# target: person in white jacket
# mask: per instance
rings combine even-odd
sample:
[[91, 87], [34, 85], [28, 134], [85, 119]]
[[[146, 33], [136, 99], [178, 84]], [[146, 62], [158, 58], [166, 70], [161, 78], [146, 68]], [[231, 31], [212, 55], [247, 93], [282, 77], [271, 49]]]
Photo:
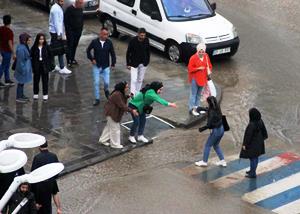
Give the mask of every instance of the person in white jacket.
[[[56, 40], [61, 40], [65, 37], [64, 26], [64, 12], [62, 7], [64, 3], [64, 0], [55, 0], [55, 4], [51, 7], [49, 18], [49, 30], [51, 37], [51, 43], [54, 43], [58, 41]], [[58, 55], [59, 66], [55, 66], [55, 70], [58, 71], [63, 74], [68, 74], [72, 73], [70, 70], [65, 67], [63, 55]]]

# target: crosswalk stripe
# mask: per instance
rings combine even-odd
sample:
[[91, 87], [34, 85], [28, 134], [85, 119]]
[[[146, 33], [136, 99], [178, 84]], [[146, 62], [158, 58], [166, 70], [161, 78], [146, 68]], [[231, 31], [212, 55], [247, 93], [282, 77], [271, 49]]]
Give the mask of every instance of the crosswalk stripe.
[[295, 201], [294, 201], [278, 208], [271, 210], [274, 212], [280, 214], [299, 214], [300, 212], [300, 199]]
[[286, 191], [295, 187], [299, 185], [300, 183], [300, 173], [298, 173], [285, 178], [278, 181], [262, 187], [251, 192], [244, 194], [243, 199], [244, 200], [248, 202], [253, 204], [276, 195], [282, 192]]
[[[277, 169], [281, 167], [289, 164], [295, 161], [300, 160], [300, 157], [295, 155], [291, 153], [284, 153], [269, 159], [268, 159], [260, 163], [258, 167], [257, 172], [258, 175], [264, 173]], [[243, 169], [238, 171], [210, 182], [211, 183], [216, 187], [219, 188], [227, 188], [242, 181], [245, 177], [244, 178], [245, 173], [245, 169]]]

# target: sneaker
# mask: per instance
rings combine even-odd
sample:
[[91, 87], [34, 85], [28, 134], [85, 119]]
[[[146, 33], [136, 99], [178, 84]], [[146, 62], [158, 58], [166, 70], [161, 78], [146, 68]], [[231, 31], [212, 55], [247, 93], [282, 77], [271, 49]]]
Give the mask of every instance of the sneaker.
[[192, 111], [192, 115], [195, 116], [199, 116], [200, 114], [196, 111], [195, 107]]
[[18, 98], [17, 97], [16, 102], [21, 103], [26, 103], [28, 101], [23, 98]]
[[218, 167], [219, 166], [226, 167], [227, 165], [226, 161], [225, 160], [221, 160], [215, 163]]
[[64, 68], [59, 70], [59, 73], [64, 74], [70, 74], [73, 72], [65, 67]]
[[208, 166], [207, 162], [205, 162], [201, 160], [202, 161], [195, 162], [195, 165], [201, 167], [207, 167]]
[[117, 145], [111, 144], [110, 146], [113, 148], [117, 149], [121, 149], [125, 147], [122, 145]]
[[100, 104], [100, 100], [99, 99], [95, 99], [94, 103], [93, 101], [93, 106], [98, 106]]
[[106, 141], [106, 142], [99, 141], [99, 143], [100, 143], [106, 146], [110, 146], [110, 143]]
[[5, 85], [8, 86], [14, 86], [16, 84], [12, 81], [10, 80], [6, 80], [8, 81], [5, 81]]
[[43, 95], [43, 101], [47, 101], [48, 99], [48, 95]]
[[128, 140], [132, 143], [134, 144], [138, 143], [137, 142], [134, 136], [129, 136]]
[[139, 136], [138, 136], [137, 140], [142, 142], [147, 143], [150, 141], [142, 135], [141, 135]]
[[203, 111], [198, 112], [201, 114], [205, 114], [207, 112]]
[[25, 101], [30, 101], [30, 99], [24, 95], [23, 95], [22, 99], [27, 100]]
[[38, 100], [39, 99], [39, 95], [38, 94], [34, 94], [33, 97], [34, 100]]
[[0, 88], [3, 88], [8, 87], [6, 85], [1, 82], [0, 83]]
[[54, 69], [55, 70], [50, 71], [53, 72], [59, 72], [61, 69], [57, 64]]
[[110, 93], [108, 90], [105, 90], [105, 95], [108, 100]]

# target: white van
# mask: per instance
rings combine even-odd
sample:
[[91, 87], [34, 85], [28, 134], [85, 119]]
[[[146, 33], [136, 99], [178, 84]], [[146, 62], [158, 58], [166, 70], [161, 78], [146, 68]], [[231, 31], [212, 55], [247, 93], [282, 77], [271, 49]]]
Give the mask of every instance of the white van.
[[232, 56], [237, 52], [239, 45], [239, 38], [235, 27], [227, 20], [216, 12], [216, 3], [210, 4], [208, 0], [100, 0], [99, 13], [100, 20], [103, 24], [103, 26], [108, 28], [111, 36], [116, 36], [120, 33], [131, 36], [135, 36], [138, 29], [142, 27], [147, 30], [147, 34], [150, 40], [150, 45], [162, 51], [165, 51], [170, 60], [176, 62], [180, 60], [187, 62], [189, 58], [196, 50], [196, 46], [200, 41], [204, 41], [207, 46], [207, 53], [213, 56]]

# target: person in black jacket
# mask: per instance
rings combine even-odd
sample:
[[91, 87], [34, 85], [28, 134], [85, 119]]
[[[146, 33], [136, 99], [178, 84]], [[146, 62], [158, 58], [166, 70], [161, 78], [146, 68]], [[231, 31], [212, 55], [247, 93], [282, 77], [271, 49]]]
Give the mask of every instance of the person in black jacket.
[[[95, 106], [99, 105], [100, 101], [100, 90], [99, 92], [100, 84], [100, 76], [103, 78], [104, 82], [104, 90], [107, 100], [110, 94], [109, 92], [110, 70], [110, 60], [109, 56], [111, 56], [111, 66], [113, 69], [116, 63], [116, 57], [114, 49], [113, 44], [108, 38], [109, 34], [107, 28], [102, 28], [99, 34], [99, 38], [92, 40], [87, 49], [87, 57], [92, 63], [93, 67], [94, 89], [95, 100], [93, 105]], [[91, 53], [92, 51], [93, 49], [93, 54]]]
[[64, 21], [66, 33], [67, 43], [68, 48], [66, 56], [68, 65], [70, 67], [73, 65], [78, 65], [78, 63], [75, 59], [76, 50], [82, 33], [84, 21], [83, 10], [84, 1], [82, 0], [76, 0], [74, 4], [70, 5], [66, 10], [64, 16]]
[[146, 31], [143, 27], [138, 30], [138, 35], [132, 39], [129, 43], [126, 55], [127, 67], [131, 72], [131, 84], [130, 88], [131, 93], [135, 95], [141, 89], [147, 67], [150, 61], [150, 49], [149, 40], [146, 36]]
[[[38, 210], [38, 214], [51, 214], [52, 212], [51, 198], [52, 196], [57, 209], [57, 214], [61, 214], [62, 213], [60, 200], [59, 197], [59, 191], [56, 179], [57, 175], [56, 177], [48, 179], [48, 180], [33, 184], [32, 187], [32, 192], [34, 193]], [[47, 142], [39, 147], [40, 151], [40, 153], [35, 156], [32, 163], [31, 171], [32, 171], [40, 167], [50, 163], [54, 163], [59, 162], [57, 156], [53, 153], [48, 150], [48, 144]]]
[[251, 178], [256, 178], [256, 170], [258, 165], [259, 159], [257, 158], [261, 155], [265, 154], [265, 146], [264, 141], [268, 138], [268, 134], [266, 128], [262, 119], [261, 118], [261, 113], [255, 108], [251, 108], [249, 111], [249, 115], [250, 121], [245, 131], [242, 149], [240, 154], [240, 158], [249, 159], [250, 161], [250, 171], [246, 171], [246, 177]]
[[36, 214], [37, 212], [34, 196], [35, 195], [31, 192], [30, 191], [30, 187], [29, 183], [22, 183], [19, 187], [17, 191], [13, 194], [3, 211], [2, 210], [3, 214], [9, 213], [8, 214], [14, 213], [13, 212], [19, 205], [24, 199], [25, 202], [27, 198], [27, 201], [21, 208], [18, 212], [18, 214]]
[[33, 72], [33, 99], [36, 100], [39, 98], [39, 87], [40, 79], [42, 79], [43, 95], [43, 100], [46, 101], [48, 100], [48, 89], [49, 75], [51, 60], [51, 52], [46, 40], [45, 34], [41, 33], [38, 33], [36, 37], [34, 44], [31, 49], [32, 70]]
[[198, 129], [201, 132], [207, 129], [211, 129], [212, 130], [208, 138], [204, 148], [203, 156], [203, 160], [195, 162], [196, 167], [197, 166], [205, 167], [209, 164], [207, 164], [211, 147], [213, 147], [218, 156], [220, 160], [216, 164], [216, 165], [226, 167], [227, 165], [226, 161], [224, 160], [224, 156], [219, 144], [224, 134], [224, 129], [222, 121], [222, 114], [221, 109], [218, 103], [216, 98], [213, 96], [211, 96], [207, 98], [208, 106], [208, 108], [199, 107], [198, 106], [197, 111], [206, 111], [208, 112], [208, 116], [207, 125]]

